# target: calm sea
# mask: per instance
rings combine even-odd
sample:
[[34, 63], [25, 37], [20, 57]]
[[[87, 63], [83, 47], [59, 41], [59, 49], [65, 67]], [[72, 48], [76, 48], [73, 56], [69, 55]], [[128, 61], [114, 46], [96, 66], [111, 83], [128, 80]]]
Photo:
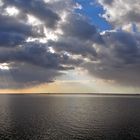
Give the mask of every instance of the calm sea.
[[105, 96], [75, 95], [60, 95], [56, 96], [42, 95], [0, 95], [0, 140], [140, 140], [140, 96]]

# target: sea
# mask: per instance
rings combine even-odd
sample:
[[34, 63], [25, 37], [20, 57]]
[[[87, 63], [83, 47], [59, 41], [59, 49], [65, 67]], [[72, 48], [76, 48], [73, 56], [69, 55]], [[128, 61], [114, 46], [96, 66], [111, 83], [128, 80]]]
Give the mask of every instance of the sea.
[[78, 94], [80, 95], [72, 94], [50, 94], [16, 94], [12, 95], [6, 94], [2, 94], [0, 97], [0, 140], [140, 140], [140, 95], [102, 95]]

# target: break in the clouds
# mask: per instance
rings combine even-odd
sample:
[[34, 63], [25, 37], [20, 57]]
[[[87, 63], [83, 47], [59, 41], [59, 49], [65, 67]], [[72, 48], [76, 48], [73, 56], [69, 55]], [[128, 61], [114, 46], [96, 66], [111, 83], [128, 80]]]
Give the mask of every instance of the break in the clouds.
[[[139, 17], [140, 17], [139, 10], [139, 0], [132, 1], [130, 0], [121, 1], [123, 0], [116, 1], [112, 0], [97, 0], [99, 1], [91, 0], [86, 1], [60, 0], [0, 0], [0, 82], [0, 88], [22, 88], [39, 84], [53, 82], [59, 76], [70, 70], [78, 67], [87, 70], [90, 75], [105, 80], [110, 81], [110, 80], [123, 85], [140, 86], [140, 77], [138, 74], [140, 70], [140, 37], [139, 28], [140, 24]], [[101, 13], [97, 13], [98, 19], [91, 18], [96, 13], [90, 13], [88, 17], [83, 11], [89, 9], [85, 9], [84, 4], [90, 5], [93, 9], [99, 7], [105, 12]], [[100, 25], [105, 23], [106, 21], [111, 27], [104, 31], [100, 30]], [[101, 20], [99, 26], [93, 24], [95, 20]]]

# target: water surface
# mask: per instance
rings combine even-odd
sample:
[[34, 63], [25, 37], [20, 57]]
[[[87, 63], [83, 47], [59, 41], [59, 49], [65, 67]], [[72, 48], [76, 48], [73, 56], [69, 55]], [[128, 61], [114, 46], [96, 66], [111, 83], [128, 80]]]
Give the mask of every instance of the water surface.
[[0, 140], [140, 140], [140, 98], [136, 96], [103, 96], [75, 95], [77, 96], [72, 95], [66, 96], [62, 95], [57, 96], [39, 95], [0, 95]]

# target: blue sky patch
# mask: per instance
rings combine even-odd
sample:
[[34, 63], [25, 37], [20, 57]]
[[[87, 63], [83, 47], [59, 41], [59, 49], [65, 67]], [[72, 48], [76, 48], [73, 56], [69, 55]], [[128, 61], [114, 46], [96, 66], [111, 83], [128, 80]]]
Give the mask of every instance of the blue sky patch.
[[105, 12], [102, 6], [100, 5], [96, 2], [90, 1], [92, 0], [73, 0], [82, 6], [82, 9], [77, 9], [75, 10], [76, 12], [81, 14], [89, 18], [92, 24], [94, 24], [99, 30], [100, 31], [108, 30], [112, 29], [111, 25], [103, 18], [99, 15], [101, 15], [105, 13]]

